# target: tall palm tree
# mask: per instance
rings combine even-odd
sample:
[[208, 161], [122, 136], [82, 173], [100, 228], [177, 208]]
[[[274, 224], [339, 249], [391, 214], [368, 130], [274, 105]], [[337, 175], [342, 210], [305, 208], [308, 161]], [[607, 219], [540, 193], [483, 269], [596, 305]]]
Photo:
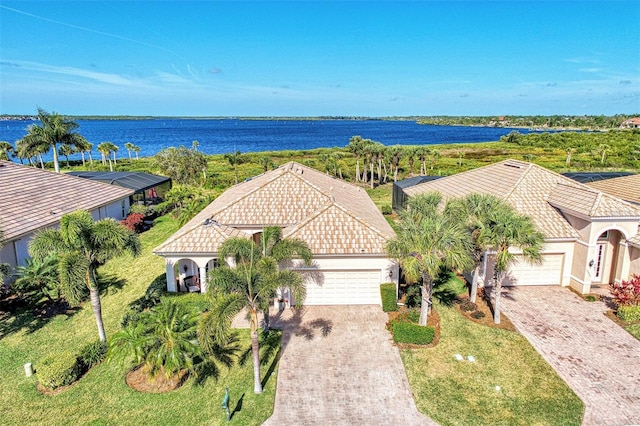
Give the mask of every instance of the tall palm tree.
[[275, 166], [275, 164], [269, 155], [261, 155], [258, 159], [258, 163], [263, 167], [263, 171], [266, 173], [269, 169]]
[[241, 151], [238, 150], [233, 153], [228, 153], [224, 154], [224, 158], [228, 161], [230, 165], [232, 165], [234, 169], [235, 183], [237, 186], [238, 182], [238, 177], [237, 166], [242, 163], [244, 159], [242, 155]]
[[60, 147], [60, 154], [64, 156], [66, 160], [66, 164], [69, 169], [70, 166], [69, 159], [69, 155], [71, 155], [75, 153], [74, 147], [68, 144], [62, 144]]
[[[109, 218], [94, 222], [93, 218], [89, 212], [80, 210], [63, 216], [60, 221], [60, 229], [47, 229], [36, 233], [29, 245], [30, 254], [36, 260], [41, 261], [50, 254], [57, 254], [59, 261], [59, 275], [61, 283], [65, 288], [79, 288], [84, 285], [88, 288], [92, 307], [96, 321], [100, 340], [105, 342], [106, 338], [102, 318], [97, 269], [109, 260], [126, 252], [137, 256], [141, 249], [138, 237], [113, 219]], [[68, 301], [73, 304], [80, 302], [79, 292], [70, 292], [72, 296]]]
[[410, 146], [408, 147], [404, 147], [404, 156], [406, 156], [408, 161], [409, 167], [409, 172], [410, 176], [414, 176], [414, 171], [413, 171], [415, 159], [418, 153], [418, 148], [416, 147]]
[[135, 152], [136, 156], [136, 160], [140, 159], [139, 158], [138, 153], [141, 151], [141, 147], [136, 145], [131, 149]]
[[363, 140], [361, 136], [357, 135], [350, 138], [349, 143], [346, 147], [347, 151], [351, 152], [356, 160], [355, 182], [361, 181], [360, 168], [360, 159], [363, 154], [362, 150], [363, 146]]
[[[235, 268], [223, 266], [210, 271], [208, 295], [213, 299], [215, 308], [203, 315], [198, 334], [201, 344], [206, 347], [224, 343], [228, 339], [231, 320], [242, 308], [247, 308], [249, 313], [254, 373], [254, 390], [256, 394], [262, 393], [262, 386], [260, 376], [260, 362], [258, 328], [258, 311], [261, 310], [279, 287], [288, 287], [296, 301], [303, 303], [306, 293], [304, 279], [301, 274], [291, 270], [278, 271], [274, 258], [263, 257], [261, 247], [248, 238], [230, 238], [223, 243], [219, 251], [219, 258], [235, 258]], [[265, 264], [269, 264], [268, 270]]]
[[472, 254], [475, 265], [474, 267], [470, 292], [470, 301], [475, 303], [477, 296], [477, 291], [481, 265], [486, 254], [491, 248], [491, 244], [488, 238], [493, 222], [493, 218], [500, 209], [512, 209], [504, 201], [492, 195], [486, 194], [472, 193], [461, 199], [454, 199], [447, 203], [445, 213], [466, 226], [471, 237], [472, 243]]
[[129, 159], [130, 160], [132, 160], [131, 153], [134, 147], [134, 144], [130, 142], [126, 142], [124, 145], [128, 153]]
[[38, 108], [38, 115], [41, 125], [34, 124], [27, 127], [27, 134], [22, 138], [29, 147], [36, 145], [42, 145], [46, 146], [46, 153], [51, 148], [53, 153], [54, 166], [55, 172], [60, 172], [58, 160], [57, 144], [63, 144], [74, 145], [79, 139], [80, 135], [74, 131], [80, 126], [75, 121], [67, 119], [55, 112], [49, 113], [42, 108]]
[[114, 163], [115, 161], [115, 152], [119, 148], [112, 143], [107, 141], [99, 144], [97, 150], [101, 153], [102, 157], [102, 164], [106, 164], [107, 159], [110, 167], [110, 171], [113, 171], [113, 164], [111, 160], [111, 155], [113, 152]]
[[416, 282], [421, 281], [422, 300], [419, 325], [426, 325], [427, 317], [431, 310], [432, 301], [433, 281], [439, 274], [442, 268], [447, 268], [458, 271], [465, 270], [472, 264], [471, 254], [471, 242], [468, 232], [460, 222], [440, 212], [438, 206], [442, 199], [441, 195], [437, 193], [417, 195], [410, 199], [407, 208], [400, 212], [400, 220], [397, 231], [397, 237], [388, 242], [386, 249], [390, 257], [397, 259], [403, 271], [405, 278], [410, 282]]
[[516, 212], [511, 209], [498, 209], [491, 215], [488, 233], [486, 240], [495, 252], [494, 278], [495, 282], [494, 293], [494, 323], [500, 324], [500, 299], [503, 282], [510, 268], [517, 260], [516, 254], [512, 253], [509, 249], [514, 248], [521, 250], [523, 259], [531, 263], [539, 263], [542, 258], [541, 254], [545, 238], [543, 234], [537, 230], [533, 221], [530, 217]]
[[388, 150], [389, 156], [390, 156], [394, 182], [397, 182], [399, 164], [404, 152], [400, 145], [389, 146]]
[[86, 164], [85, 157], [85, 153], [89, 152], [89, 157], [92, 164], [91, 152], [92, 146], [94, 145], [89, 142], [83, 137], [82, 137], [75, 143], [76, 152], [78, 152], [81, 154], [81, 158], [83, 166], [87, 165]]

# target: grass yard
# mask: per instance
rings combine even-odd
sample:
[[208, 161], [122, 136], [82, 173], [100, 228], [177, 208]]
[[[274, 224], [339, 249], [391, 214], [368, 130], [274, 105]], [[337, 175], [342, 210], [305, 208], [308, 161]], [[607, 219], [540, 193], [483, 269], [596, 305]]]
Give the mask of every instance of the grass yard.
[[627, 331], [637, 339], [640, 340], [640, 324], [636, 324], [632, 325], [625, 327], [626, 332]]
[[[232, 420], [234, 424], [249, 425], [261, 424], [271, 415], [275, 396], [275, 385], [277, 374], [277, 349], [265, 357], [261, 375], [267, 376], [263, 395], [253, 395], [253, 371], [250, 357], [241, 365], [236, 365], [230, 369], [221, 366], [217, 379], [211, 377], [202, 385], [197, 385], [191, 378], [178, 390], [163, 394], [146, 394], [134, 391], [125, 384], [125, 367], [115, 363], [98, 365], [79, 381], [58, 395], [46, 397], [36, 389], [37, 374], [27, 379], [24, 374], [23, 364], [31, 361], [37, 370], [38, 361], [50, 352], [68, 349], [77, 352], [85, 343], [97, 340], [97, 330], [90, 306], [87, 301], [82, 309], [71, 315], [59, 315], [46, 322], [35, 321], [29, 313], [3, 318], [0, 327], [0, 404], [3, 408], [0, 424], [75, 424], [160, 424], [226, 424], [226, 415], [220, 406], [227, 386], [230, 391], [230, 409], [235, 412]], [[174, 220], [162, 216], [153, 228], [142, 235], [143, 253], [137, 258], [125, 257], [109, 263], [100, 270], [101, 275], [109, 277], [116, 284], [102, 294], [103, 316], [108, 337], [118, 330], [121, 317], [132, 301], [143, 295], [150, 282], [164, 271], [164, 260], [150, 252], [178, 228]], [[240, 330], [238, 334], [241, 351], [250, 348], [249, 330]], [[198, 295], [184, 295], [186, 302]]]
[[[577, 425], [581, 423], [584, 407], [580, 400], [533, 348], [523, 336], [514, 332], [491, 328], [469, 321], [460, 314], [455, 306], [446, 306], [436, 301], [435, 306], [440, 316], [441, 333], [438, 345], [433, 348], [414, 350], [402, 350], [401, 355], [418, 409], [442, 425]], [[475, 356], [476, 363], [455, 360], [454, 354]]]

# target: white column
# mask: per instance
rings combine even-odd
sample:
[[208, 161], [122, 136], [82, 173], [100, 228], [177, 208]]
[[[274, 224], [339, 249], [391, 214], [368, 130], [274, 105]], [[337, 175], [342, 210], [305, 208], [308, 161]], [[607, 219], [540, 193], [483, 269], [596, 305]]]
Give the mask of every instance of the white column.
[[167, 287], [167, 291], [170, 292], [177, 292], [176, 277], [175, 278], [174, 267], [174, 263], [171, 259], [166, 259], [166, 269]]
[[201, 293], [206, 293], [208, 288], [207, 274], [206, 270], [206, 266], [200, 266], [199, 269], [200, 275], [199, 279], [200, 281]]

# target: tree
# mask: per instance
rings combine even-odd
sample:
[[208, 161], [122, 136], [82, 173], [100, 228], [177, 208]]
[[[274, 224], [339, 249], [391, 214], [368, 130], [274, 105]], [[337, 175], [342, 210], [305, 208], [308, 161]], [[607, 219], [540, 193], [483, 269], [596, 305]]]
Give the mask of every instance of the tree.
[[396, 145], [388, 147], [388, 152], [390, 159], [393, 175], [394, 182], [396, 182], [398, 175], [399, 164], [404, 152], [400, 145]]
[[80, 126], [75, 121], [69, 120], [54, 112], [50, 114], [41, 108], [38, 108], [38, 115], [41, 125], [34, 124], [27, 127], [27, 134], [22, 139], [26, 145], [26, 150], [30, 152], [32, 147], [41, 146], [47, 147], [45, 153], [52, 148], [55, 172], [60, 172], [59, 167], [57, 145], [60, 144], [75, 145], [80, 135], [74, 131]]
[[111, 151], [111, 145], [114, 145], [109, 142], [104, 142], [99, 144], [97, 148], [98, 152], [100, 152], [102, 157], [102, 164], [105, 165], [107, 160], [108, 159], [111, 172], [112, 170], [113, 172], [113, 168], [110, 157]]
[[263, 167], [263, 171], [266, 173], [269, 169], [274, 167], [276, 165], [275, 164], [269, 155], [261, 155], [258, 159], [258, 164], [259, 164]]
[[198, 148], [200, 144], [199, 143], [197, 140], [194, 140], [192, 143], [192, 148], [194, 151], [198, 151]]
[[[38, 261], [43, 261], [48, 255], [55, 254], [59, 260], [59, 274], [61, 285], [65, 288], [73, 288], [78, 289], [85, 285], [89, 291], [91, 304], [96, 321], [100, 340], [105, 342], [106, 338], [102, 318], [97, 269], [109, 260], [128, 252], [135, 256], [139, 254], [141, 247], [138, 237], [111, 218], [104, 219], [94, 222], [93, 218], [89, 212], [81, 210], [62, 216], [59, 229], [48, 229], [37, 232], [29, 246], [31, 257]], [[69, 291], [69, 301], [72, 305], [80, 302], [80, 290]]]
[[135, 152], [136, 156], [136, 160], [140, 159], [139, 158], [138, 153], [141, 151], [141, 147], [136, 145], [131, 149]]
[[566, 149], [566, 159], [565, 164], [568, 166], [570, 166], [572, 158], [572, 155], [576, 152], [576, 148], [571, 147]]
[[71, 155], [75, 153], [73, 146], [66, 144], [62, 144], [59, 151], [61, 155], [65, 156], [67, 168], [68, 167], [70, 167], [69, 160], [69, 155]]
[[491, 244], [488, 238], [491, 229], [493, 218], [499, 209], [512, 209], [504, 201], [492, 195], [486, 194], [472, 193], [461, 199], [454, 199], [447, 204], [445, 214], [465, 225], [471, 237], [472, 245], [472, 256], [475, 264], [474, 267], [470, 292], [470, 301], [475, 303], [477, 295], [477, 291], [480, 269], [482, 262], [487, 251], [491, 249]]
[[6, 141], [0, 141], [0, 160], [4, 160], [9, 161], [10, 157], [9, 154], [14, 151], [13, 145], [10, 143]]
[[85, 153], [89, 153], [89, 157], [92, 165], [91, 149], [92, 151], [93, 146], [94, 145], [89, 142], [83, 137], [82, 137], [75, 143], [76, 152], [80, 152], [83, 166], [85, 166]]
[[66, 297], [64, 291], [76, 291], [75, 286], [68, 289], [63, 288], [60, 284], [58, 273], [58, 258], [54, 255], [48, 255], [41, 262], [27, 257], [24, 265], [18, 266], [16, 269], [17, 280], [12, 284], [12, 289], [17, 293], [26, 296], [35, 295], [37, 301], [44, 297], [53, 302], [59, 302], [62, 297]]
[[132, 160], [131, 153], [134, 147], [134, 144], [130, 142], [126, 142], [124, 145], [128, 153], [129, 159], [130, 160]]
[[409, 167], [409, 172], [410, 176], [413, 176], [414, 172], [413, 171], [414, 164], [416, 155], [418, 154], [417, 149], [418, 151], [417, 147], [413, 147], [412, 146], [408, 147], [404, 147], [404, 156], [406, 156], [408, 161]]
[[195, 372], [196, 359], [202, 353], [197, 338], [197, 330], [200, 311], [190, 310], [185, 306], [171, 301], [166, 301], [155, 306], [149, 311], [141, 313], [139, 319], [113, 335], [110, 339], [107, 360], [122, 359], [120, 360], [132, 359], [135, 365], [144, 364], [149, 376], [154, 377], [162, 371], [168, 379], [184, 370]]
[[472, 263], [471, 254], [471, 242], [468, 232], [460, 222], [447, 215], [442, 214], [437, 208], [443, 197], [438, 193], [420, 194], [410, 199], [407, 208], [400, 212], [400, 221], [397, 228], [397, 237], [389, 241], [386, 248], [388, 255], [398, 261], [408, 282], [421, 282], [422, 301], [419, 325], [426, 325], [427, 317], [431, 310], [432, 301], [433, 281], [444, 267], [455, 271], [466, 270]]
[[206, 169], [207, 163], [206, 157], [203, 153], [189, 149], [181, 145], [179, 148], [171, 147], [164, 149], [154, 156], [154, 160], [158, 167], [167, 175], [178, 184], [192, 184], [201, 183], [201, 172]]
[[238, 150], [233, 153], [228, 153], [224, 154], [224, 158], [229, 162], [229, 164], [233, 166], [235, 179], [235, 183], [237, 186], [238, 182], [238, 174], [237, 167], [238, 165], [243, 163], [244, 161], [241, 151]]
[[361, 181], [360, 168], [360, 159], [363, 154], [363, 148], [364, 142], [361, 136], [357, 135], [350, 138], [349, 143], [346, 147], [347, 151], [351, 152], [356, 160], [355, 182]]
[[485, 240], [495, 252], [494, 279], [495, 283], [494, 292], [494, 320], [495, 324], [500, 324], [500, 299], [503, 281], [512, 265], [517, 261], [517, 256], [509, 249], [516, 248], [522, 251], [522, 258], [531, 263], [539, 263], [542, 258], [541, 254], [544, 241], [544, 235], [536, 229], [532, 219], [528, 216], [517, 213], [512, 208], [506, 209], [501, 208], [494, 211], [490, 216], [490, 222]]
[[[258, 325], [258, 311], [262, 309], [279, 287], [288, 287], [298, 303], [303, 303], [306, 294], [306, 290], [303, 277], [295, 271], [289, 270], [275, 271], [274, 260], [262, 255], [262, 249], [249, 238], [228, 238], [222, 245], [219, 251], [219, 258], [231, 258], [235, 259], [235, 268], [224, 266], [210, 270], [208, 293], [214, 303], [215, 308], [204, 314], [199, 327], [198, 335], [202, 345], [208, 347], [217, 344], [223, 344], [228, 339], [232, 318], [244, 307], [249, 311], [254, 375], [254, 390], [256, 394], [262, 393], [262, 386], [260, 376], [260, 363]], [[270, 266], [268, 271], [265, 264]]]

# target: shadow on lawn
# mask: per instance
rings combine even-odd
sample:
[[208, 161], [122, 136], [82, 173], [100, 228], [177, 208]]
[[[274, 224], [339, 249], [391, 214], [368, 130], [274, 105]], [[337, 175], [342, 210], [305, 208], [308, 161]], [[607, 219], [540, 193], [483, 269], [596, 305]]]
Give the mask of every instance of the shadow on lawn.
[[0, 301], [0, 340], [7, 336], [24, 330], [27, 333], [32, 333], [40, 329], [52, 320], [59, 315], [63, 315], [68, 319], [81, 309], [77, 307], [72, 308], [65, 302], [58, 303], [45, 300], [36, 302], [32, 300], [25, 300], [16, 296], [10, 296]]

